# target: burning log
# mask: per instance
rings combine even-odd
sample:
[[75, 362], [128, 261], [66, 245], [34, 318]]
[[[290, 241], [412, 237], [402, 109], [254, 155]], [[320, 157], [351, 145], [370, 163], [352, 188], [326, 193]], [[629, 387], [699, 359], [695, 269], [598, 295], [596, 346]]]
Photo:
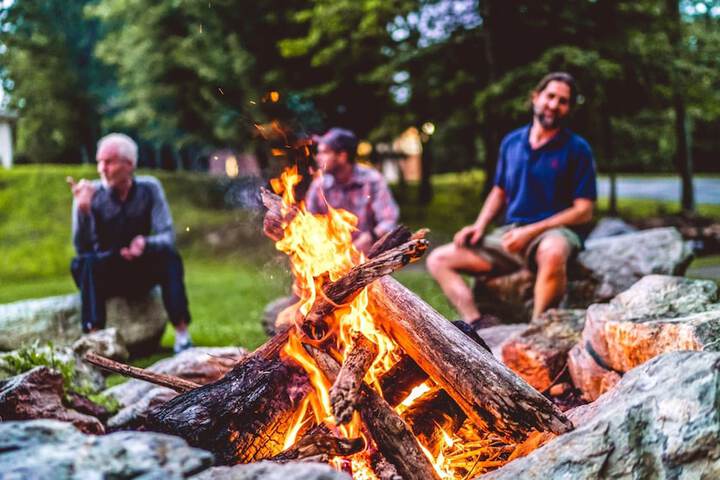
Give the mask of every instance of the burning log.
[[[377, 393], [366, 385], [361, 386], [361, 399], [358, 405], [358, 409], [365, 425], [376, 444], [381, 454], [394, 465], [401, 477], [406, 480], [416, 480], [439, 479], [432, 465], [421, 449], [416, 439], [403, 420], [386, 401], [381, 398]], [[336, 381], [340, 368], [335, 360], [323, 351], [313, 347], [309, 347], [313, 357], [327, 378], [332, 381]]]
[[181, 436], [190, 444], [213, 452], [218, 462], [224, 464], [244, 463], [273, 457], [283, 450], [283, 445], [298, 406], [310, 389], [306, 374], [292, 363], [280, 360], [279, 353], [289, 337], [286, 328], [248, 356], [220, 380], [184, 393], [153, 410], [148, 417], [148, 428], [152, 430]]
[[172, 389], [178, 392], [183, 393], [201, 387], [196, 383], [175, 376], [157, 373], [128, 365], [103, 357], [92, 352], [88, 352], [83, 356], [87, 362], [109, 371], [145, 381]]
[[450, 326], [444, 318], [419, 298], [392, 278], [385, 277], [371, 285], [372, 295], [369, 303], [375, 314], [375, 319], [385, 330], [422, 369], [452, 397], [474, 423], [483, 430], [497, 433], [508, 439], [523, 440], [532, 429], [561, 433], [571, 430], [573, 425], [553, 404], [498, 361], [477, 343], [471, 342], [457, 329]]
[[304, 460], [311, 460], [328, 461], [329, 457], [340, 456], [348, 456], [362, 451], [365, 447], [365, 443], [362, 438], [356, 438], [350, 439], [340, 438], [330, 434], [325, 426], [321, 425], [312, 429], [295, 443], [292, 447], [269, 459], [278, 462], [282, 462]]
[[436, 456], [443, 442], [443, 431], [449, 434], [456, 432], [462, 425], [467, 416], [452, 398], [443, 389], [435, 388], [430, 390], [417, 399], [406, 411], [402, 413], [402, 417], [422, 444]]
[[381, 237], [373, 244], [367, 255], [367, 258], [373, 258], [383, 252], [396, 247], [405, 243], [412, 238], [412, 233], [408, 228], [402, 225], [399, 225], [394, 229]]
[[363, 383], [363, 379], [378, 354], [378, 347], [359, 332], [353, 336], [353, 345], [344, 362], [330, 391], [330, 399], [336, 420], [341, 424], [346, 424], [351, 420], [354, 412], [360, 400], [360, 390]]
[[304, 320], [311, 325], [321, 324], [324, 318], [332, 313], [338, 304], [349, 301], [358, 292], [377, 279], [390, 274], [406, 265], [419, 259], [428, 248], [429, 242], [423, 238], [417, 238], [379, 254], [375, 257], [353, 268], [345, 275], [336, 281], [329, 284], [324, 290], [326, 298], [319, 297]]
[[415, 388], [427, 379], [427, 374], [417, 364], [412, 358], [404, 354], [380, 379], [380, 384], [383, 397], [392, 407], [396, 406], [402, 402], [410, 393]]

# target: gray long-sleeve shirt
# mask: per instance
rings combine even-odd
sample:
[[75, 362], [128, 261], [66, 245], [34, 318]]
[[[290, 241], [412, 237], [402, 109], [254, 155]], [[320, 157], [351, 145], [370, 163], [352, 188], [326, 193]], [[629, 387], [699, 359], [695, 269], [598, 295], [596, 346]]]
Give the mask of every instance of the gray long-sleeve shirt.
[[78, 254], [105, 251], [117, 251], [129, 245], [133, 238], [139, 235], [146, 236], [146, 248], [153, 250], [163, 246], [174, 247], [175, 236], [171, 214], [161, 184], [156, 178], [149, 176], [138, 176], [133, 179], [133, 184], [125, 201], [121, 202], [111, 190], [102, 186], [100, 181], [93, 181], [96, 191], [92, 199], [90, 212], [85, 214], [78, 211], [76, 202], [73, 202], [72, 221], [73, 243]]

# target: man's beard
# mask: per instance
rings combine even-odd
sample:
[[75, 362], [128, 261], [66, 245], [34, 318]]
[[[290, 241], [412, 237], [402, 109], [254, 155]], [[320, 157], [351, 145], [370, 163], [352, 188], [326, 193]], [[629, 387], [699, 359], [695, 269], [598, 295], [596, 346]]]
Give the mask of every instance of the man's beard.
[[567, 123], [568, 119], [568, 115], [562, 116], [554, 115], [551, 117], [546, 116], [543, 111], [534, 111], [533, 113], [535, 118], [536, 118], [542, 127], [548, 130], [552, 130], [564, 127]]

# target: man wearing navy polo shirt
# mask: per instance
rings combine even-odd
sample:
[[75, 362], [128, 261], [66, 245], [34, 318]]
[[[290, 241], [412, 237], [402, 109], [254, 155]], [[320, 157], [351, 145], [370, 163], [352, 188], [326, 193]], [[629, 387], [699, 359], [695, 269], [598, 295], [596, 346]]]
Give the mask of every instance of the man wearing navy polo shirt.
[[[501, 143], [494, 185], [475, 222], [456, 233], [453, 243], [436, 248], [428, 258], [428, 268], [464, 320], [477, 328], [490, 327], [493, 321], [478, 311], [469, 287], [462, 278], [461, 273], [483, 273], [504, 274], [525, 267], [535, 271], [533, 318], [559, 303], [565, 292], [567, 280], [566, 264], [582, 247], [581, 228], [592, 219], [594, 201], [597, 197], [595, 168], [591, 150], [587, 142], [565, 126], [577, 96], [575, 80], [568, 73], [556, 72], [543, 77], [531, 95], [533, 115], [532, 123], [509, 133]], [[488, 224], [505, 209], [505, 225], [486, 235]]]

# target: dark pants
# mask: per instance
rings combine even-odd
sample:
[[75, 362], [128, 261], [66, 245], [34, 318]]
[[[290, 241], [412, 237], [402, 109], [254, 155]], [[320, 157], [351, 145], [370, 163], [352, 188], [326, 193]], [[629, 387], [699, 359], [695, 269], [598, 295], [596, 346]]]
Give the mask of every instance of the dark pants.
[[104, 329], [106, 322], [106, 310], [105, 303], [108, 298], [119, 296], [129, 298], [142, 298], [156, 285], [161, 285], [163, 302], [171, 322], [176, 325], [182, 322], [190, 323], [190, 316], [183, 278], [184, 274], [182, 261], [178, 253], [173, 248], [163, 248], [146, 252], [140, 257], [128, 262], [116, 252], [96, 252], [79, 255], [71, 261], [71, 271], [75, 282], [81, 292], [82, 307], [81, 318], [83, 331], [87, 332], [92, 329]]

